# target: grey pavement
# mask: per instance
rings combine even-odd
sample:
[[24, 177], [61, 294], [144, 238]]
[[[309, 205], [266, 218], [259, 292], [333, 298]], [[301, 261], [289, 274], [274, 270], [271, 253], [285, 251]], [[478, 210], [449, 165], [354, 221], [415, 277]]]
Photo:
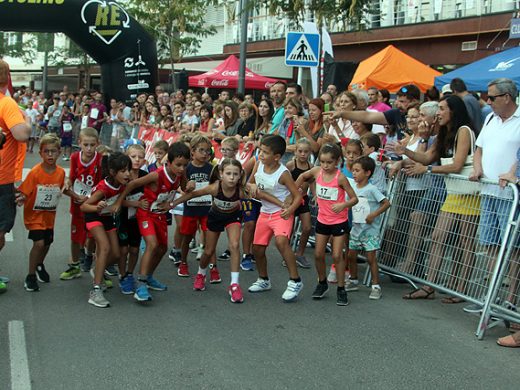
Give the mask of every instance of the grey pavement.
[[[229, 281], [229, 262], [219, 262], [223, 283], [209, 286], [205, 292], [192, 291], [192, 279], [178, 278], [172, 263], [166, 257], [158, 268], [157, 278], [170, 286], [167, 292], [153, 292], [154, 302], [143, 305], [119, 293], [117, 286], [106, 294], [112, 305], [104, 310], [87, 304], [91, 279], [88, 273], [73, 281], [59, 281], [59, 273], [64, 270], [69, 254], [69, 229], [68, 198], [59, 205], [55, 238], [45, 264], [51, 276], [51, 284], [40, 284], [40, 292], [30, 293], [23, 289], [31, 244], [23, 227], [22, 212], [18, 213], [13, 242], [8, 242], [0, 255], [0, 273], [12, 278], [8, 292], [0, 296], [0, 343], [3, 353], [0, 363], [0, 388], [9, 389], [11, 385], [11, 364], [17, 365], [9, 354], [9, 321], [23, 321], [27, 346], [27, 356], [32, 389], [315, 389], [319, 388], [374, 389], [386, 388], [501, 389], [517, 388], [520, 378], [517, 350], [497, 347], [496, 338], [509, 333], [503, 326], [490, 329], [481, 342], [474, 335], [479, 317], [463, 313], [461, 305], [442, 305], [439, 298], [427, 301], [405, 301], [400, 298], [410, 287], [393, 283], [385, 276], [382, 281], [383, 297], [380, 301], [369, 301], [367, 287], [349, 294], [350, 303], [346, 308], [335, 305], [335, 286], [331, 285], [328, 296], [319, 302], [310, 298], [316, 282], [315, 270], [300, 270], [305, 286], [298, 302], [287, 304], [280, 300], [289, 275], [273, 245], [268, 252], [273, 291], [257, 294], [245, 293], [244, 304], [232, 304], [226, 292]], [[241, 272], [241, 284], [244, 291], [256, 278], [256, 272]], [[190, 255], [190, 272], [196, 272], [195, 255]], [[27, 168], [37, 161], [36, 155], [26, 158]], [[226, 240], [222, 238], [217, 249], [219, 253], [225, 249]], [[306, 256], [313, 258], [310, 248]]]

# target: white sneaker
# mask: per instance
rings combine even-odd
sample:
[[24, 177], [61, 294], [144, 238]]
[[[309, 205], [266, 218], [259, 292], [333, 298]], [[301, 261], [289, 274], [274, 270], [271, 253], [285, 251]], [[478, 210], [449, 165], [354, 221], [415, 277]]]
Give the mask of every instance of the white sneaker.
[[330, 269], [330, 271], [328, 275], [327, 280], [330, 283], [337, 283], [337, 276], [336, 272], [335, 265], [333, 264]]
[[282, 296], [282, 299], [286, 302], [290, 302], [295, 300], [298, 296], [303, 287], [303, 282], [294, 282], [293, 280], [289, 280], [287, 284], [287, 287], [285, 291]]
[[351, 281], [349, 278], [346, 282], [345, 286], [345, 290], [348, 292], [357, 291], [359, 290], [359, 282], [356, 283]]
[[200, 245], [197, 249], [197, 253], [196, 258], [198, 260], [200, 260], [204, 252], [204, 246]]
[[254, 293], [266, 291], [271, 290], [271, 285], [270, 280], [266, 280], [259, 278], [249, 287], [248, 291], [252, 293]]
[[378, 300], [382, 297], [382, 293], [381, 288], [373, 287], [372, 287], [370, 295], [369, 294], [369, 299], [374, 300]]
[[97, 307], [104, 308], [108, 307], [111, 303], [107, 300], [106, 300], [101, 289], [102, 288], [93, 288], [90, 292], [88, 303], [93, 305]]

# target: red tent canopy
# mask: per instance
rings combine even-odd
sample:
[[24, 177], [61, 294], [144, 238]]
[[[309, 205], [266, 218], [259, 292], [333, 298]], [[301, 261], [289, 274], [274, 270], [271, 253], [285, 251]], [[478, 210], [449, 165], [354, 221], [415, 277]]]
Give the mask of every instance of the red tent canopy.
[[[234, 89], [238, 88], [239, 66], [239, 60], [233, 55], [231, 55], [214, 69], [203, 74], [189, 77], [189, 87], [228, 88]], [[259, 75], [251, 71], [246, 66], [245, 75], [245, 89], [254, 89], [265, 90], [271, 88], [269, 87], [278, 80]]]

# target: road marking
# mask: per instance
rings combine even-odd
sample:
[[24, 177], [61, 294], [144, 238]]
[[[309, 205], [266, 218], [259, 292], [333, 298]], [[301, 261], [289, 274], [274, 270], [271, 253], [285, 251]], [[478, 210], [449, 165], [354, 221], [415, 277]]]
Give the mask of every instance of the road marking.
[[31, 386], [25, 337], [24, 325], [22, 321], [9, 321], [8, 327], [9, 339], [10, 364], [11, 368], [11, 390], [30, 390]]

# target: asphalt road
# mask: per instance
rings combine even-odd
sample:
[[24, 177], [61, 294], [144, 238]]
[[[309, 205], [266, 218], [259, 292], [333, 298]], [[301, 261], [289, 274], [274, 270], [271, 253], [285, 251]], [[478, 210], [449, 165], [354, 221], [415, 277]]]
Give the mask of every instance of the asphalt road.
[[[176, 277], [174, 265], [166, 257], [158, 268], [157, 278], [170, 286], [165, 293], [154, 292], [154, 301], [146, 305], [137, 304], [130, 296], [124, 296], [115, 288], [106, 294], [112, 305], [109, 309], [100, 309], [87, 304], [91, 278], [86, 274], [74, 281], [59, 281], [59, 274], [64, 268], [69, 255], [68, 200], [59, 205], [55, 238], [45, 264], [51, 276], [51, 284], [40, 284], [40, 292], [30, 293], [23, 289], [31, 244], [23, 227], [22, 212], [18, 214], [12, 240], [0, 254], [0, 273], [11, 278], [8, 292], [0, 296], [0, 346], [3, 353], [0, 362], [0, 388], [43, 389], [326, 389], [436, 388], [451, 389], [516, 389], [520, 380], [517, 351], [499, 347], [494, 343], [497, 337], [508, 334], [502, 325], [488, 331], [483, 341], [478, 341], [474, 335], [479, 318], [464, 313], [461, 305], [442, 305], [439, 299], [428, 301], [403, 301], [400, 296], [410, 287], [392, 283], [385, 277], [382, 282], [383, 298], [379, 301], [369, 301], [367, 288], [349, 294], [350, 304], [346, 307], [335, 306], [335, 286], [324, 300], [314, 302], [310, 297], [316, 282], [315, 270], [301, 270], [305, 286], [297, 303], [285, 304], [281, 299], [288, 276], [274, 247], [269, 249], [268, 254], [273, 291], [259, 294], [245, 293], [245, 302], [240, 305], [230, 303], [226, 290], [229, 279], [229, 262], [219, 262], [223, 284], [209, 285], [205, 292], [192, 291], [192, 280]], [[245, 290], [256, 278], [256, 272], [241, 272], [241, 284]], [[27, 168], [37, 161], [37, 155], [26, 158]], [[190, 271], [196, 271], [196, 261], [191, 254]], [[221, 239], [218, 252], [225, 250], [226, 240]]]

